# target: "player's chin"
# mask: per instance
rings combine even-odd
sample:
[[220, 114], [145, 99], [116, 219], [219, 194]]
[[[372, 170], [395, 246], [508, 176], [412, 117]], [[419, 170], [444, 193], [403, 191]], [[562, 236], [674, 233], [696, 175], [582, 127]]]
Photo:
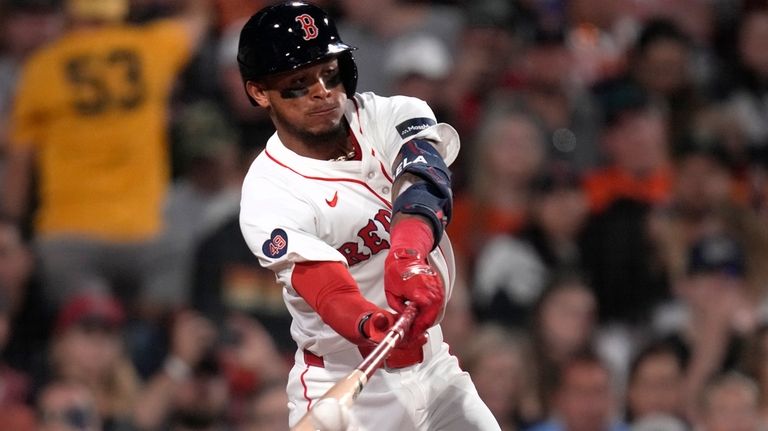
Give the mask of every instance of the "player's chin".
[[325, 136], [334, 135], [339, 132], [342, 128], [342, 124], [341, 119], [333, 119], [335, 120], [327, 119], [329, 120], [315, 122], [306, 129], [311, 134], [320, 137]]

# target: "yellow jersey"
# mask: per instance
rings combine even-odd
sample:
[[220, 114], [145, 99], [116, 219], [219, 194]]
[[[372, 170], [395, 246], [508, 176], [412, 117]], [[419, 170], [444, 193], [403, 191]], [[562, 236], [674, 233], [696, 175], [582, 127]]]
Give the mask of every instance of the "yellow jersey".
[[148, 239], [160, 230], [163, 203], [170, 176], [167, 128], [170, 95], [177, 75], [191, 55], [191, 40], [182, 24], [171, 19], [140, 26], [118, 25], [104, 28], [74, 31], [34, 54], [25, 65], [21, 75], [11, 120], [11, 145], [35, 147], [39, 189], [39, 207], [35, 217], [36, 232], [43, 235], [70, 234], [108, 240], [128, 241]]

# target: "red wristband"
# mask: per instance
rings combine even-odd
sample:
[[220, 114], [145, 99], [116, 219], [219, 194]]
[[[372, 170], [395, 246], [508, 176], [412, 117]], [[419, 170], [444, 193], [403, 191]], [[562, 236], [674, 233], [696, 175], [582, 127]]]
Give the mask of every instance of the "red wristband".
[[390, 242], [392, 250], [403, 248], [409, 248], [417, 250], [421, 255], [426, 257], [433, 248], [434, 240], [432, 228], [429, 222], [417, 216], [402, 218], [392, 226]]

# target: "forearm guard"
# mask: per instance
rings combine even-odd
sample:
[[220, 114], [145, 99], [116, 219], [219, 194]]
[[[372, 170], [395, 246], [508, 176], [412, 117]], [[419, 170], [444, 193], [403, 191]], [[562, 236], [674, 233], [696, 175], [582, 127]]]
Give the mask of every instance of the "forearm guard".
[[451, 175], [449, 169], [435, 147], [428, 140], [415, 139], [406, 143], [402, 146], [394, 164], [395, 183], [407, 173], [415, 176], [419, 180], [400, 192], [393, 202], [393, 213], [417, 214], [425, 217], [431, 222], [434, 239], [433, 249], [437, 246], [451, 217], [452, 207]]

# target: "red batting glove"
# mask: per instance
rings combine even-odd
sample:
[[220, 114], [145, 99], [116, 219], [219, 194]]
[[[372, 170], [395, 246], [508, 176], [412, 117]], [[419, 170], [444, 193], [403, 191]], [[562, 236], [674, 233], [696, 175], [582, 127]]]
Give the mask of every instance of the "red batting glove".
[[435, 324], [444, 304], [444, 289], [442, 280], [435, 270], [431, 267], [426, 258], [433, 244], [433, 237], [431, 228], [428, 223], [417, 217], [411, 217], [400, 220], [392, 229], [391, 240], [391, 248], [385, 262], [385, 271], [384, 278], [385, 292], [389, 305], [398, 312], [402, 312], [408, 302], [413, 302], [418, 307], [418, 313], [409, 332], [406, 336], [406, 342], [410, 342], [415, 337], [422, 337], [426, 330]]
[[381, 342], [395, 322], [395, 315], [384, 310], [376, 311], [366, 315], [360, 320], [359, 325], [360, 332], [364, 337], [377, 344]]
[[[422, 346], [427, 342], [425, 333], [421, 333], [420, 335], [402, 340], [392, 351], [387, 358], [385, 363], [388, 367], [395, 368], [400, 368], [418, 363], [423, 360]], [[381, 342], [396, 321], [397, 315], [391, 313], [385, 310], [379, 310], [366, 315], [361, 319], [359, 325], [361, 334], [370, 341], [377, 344]], [[372, 347], [361, 346], [361, 352], [365, 355], [370, 354]]]

